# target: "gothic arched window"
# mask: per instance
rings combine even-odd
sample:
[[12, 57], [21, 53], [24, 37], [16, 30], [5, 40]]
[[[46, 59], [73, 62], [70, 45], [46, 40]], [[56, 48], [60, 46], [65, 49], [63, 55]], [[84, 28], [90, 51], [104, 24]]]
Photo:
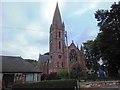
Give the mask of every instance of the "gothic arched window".
[[62, 63], [62, 67], [64, 67], [63, 62]]
[[59, 49], [61, 49], [61, 42], [59, 40]]
[[59, 31], [59, 39], [61, 37], [61, 33]]
[[69, 59], [70, 61], [75, 60], [77, 61], [77, 54], [75, 50], [73, 48], [70, 52]]

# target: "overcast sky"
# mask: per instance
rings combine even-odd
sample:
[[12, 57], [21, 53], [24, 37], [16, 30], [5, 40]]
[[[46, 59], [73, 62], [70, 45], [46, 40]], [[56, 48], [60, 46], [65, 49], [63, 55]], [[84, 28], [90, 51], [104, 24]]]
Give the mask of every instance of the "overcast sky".
[[74, 43], [80, 47], [82, 43], [87, 41], [88, 40], [94, 40], [94, 39], [99, 31], [99, 27], [97, 27], [97, 22], [95, 18], [94, 13], [99, 9], [110, 9], [111, 4], [115, 3], [113, 2], [118, 2], [118, 0], [70, 0], [7, 0], [2, 2], [0, 5], [0, 8], [2, 3], [2, 9], [0, 9], [1, 14], [0, 15], [0, 21], [2, 18], [2, 23], [0, 27], [0, 33], [2, 36], [0, 40], [0, 46], [1, 50], [0, 55], [19, 56], [23, 58], [39, 60], [38, 59], [39, 54], [43, 54], [49, 51], [49, 30], [53, 17], [54, 11], [56, 6], [56, 2], [58, 1], [58, 3], [62, 19], [63, 22], [64, 20], [65, 25], [65, 29], [68, 33], [68, 39], [69, 45], [74, 39]]

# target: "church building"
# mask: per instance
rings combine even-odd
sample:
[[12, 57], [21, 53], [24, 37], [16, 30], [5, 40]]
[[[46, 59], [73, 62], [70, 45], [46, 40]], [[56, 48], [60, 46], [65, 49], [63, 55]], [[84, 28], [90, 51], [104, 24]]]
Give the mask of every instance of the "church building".
[[[79, 63], [81, 67], [83, 72], [84, 72], [85, 75], [86, 71], [86, 68], [84, 55], [82, 51], [75, 45], [73, 41], [72, 42], [69, 47], [68, 45], [67, 34], [65, 30], [65, 26], [63, 20], [62, 22], [60, 11], [58, 5], [57, 3], [53, 18], [49, 33], [50, 34], [49, 41], [49, 54], [47, 55], [40, 55], [39, 58], [39, 64], [43, 73], [46, 73], [57, 72], [61, 69], [67, 69], [68, 71], [72, 70], [72, 67], [77, 63]], [[46, 60], [41, 60], [43, 59], [48, 59]], [[44, 69], [45, 67], [45, 71]]]

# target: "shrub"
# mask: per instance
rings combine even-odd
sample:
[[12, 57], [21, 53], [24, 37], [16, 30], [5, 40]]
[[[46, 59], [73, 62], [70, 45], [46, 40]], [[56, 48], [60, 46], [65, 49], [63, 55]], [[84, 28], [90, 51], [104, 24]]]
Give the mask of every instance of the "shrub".
[[54, 80], [58, 79], [57, 74], [56, 72], [53, 72], [49, 74], [48, 75], [46, 79], [49, 80]]
[[35, 83], [30, 83], [18, 85], [13, 86], [13, 89], [11, 90], [17, 90], [15, 89], [22, 88], [20, 89], [25, 88], [43, 88], [41, 89], [50, 88], [75, 88], [76, 85], [77, 87], [77, 81], [75, 80], [45, 80], [47, 81], [43, 81]]
[[57, 74], [56, 72], [53, 72], [49, 74], [42, 74], [41, 76], [41, 80], [57, 80], [58, 79]]
[[75, 63], [77, 64], [73, 65], [72, 70], [70, 72], [70, 78], [77, 79], [82, 79], [83, 75], [84, 77], [82, 69], [79, 63]]
[[68, 79], [68, 71], [65, 69], [60, 69], [57, 73], [58, 78], [63, 79]]

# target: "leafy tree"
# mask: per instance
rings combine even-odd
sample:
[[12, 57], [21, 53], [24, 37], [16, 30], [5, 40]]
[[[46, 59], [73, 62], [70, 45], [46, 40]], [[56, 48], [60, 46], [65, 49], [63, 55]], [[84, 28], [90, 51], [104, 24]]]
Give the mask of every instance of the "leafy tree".
[[115, 3], [112, 5], [110, 10], [100, 10], [96, 11], [95, 15], [95, 19], [96, 18], [98, 22], [98, 26], [100, 27], [100, 32], [97, 37], [96, 40], [98, 42], [98, 46], [99, 56], [101, 56], [101, 57], [103, 61], [103, 62], [107, 62], [108, 66], [109, 75], [113, 76], [117, 76], [118, 74], [118, 70], [120, 67], [120, 2], [118, 2], [118, 4]]
[[27, 61], [33, 65], [35, 68], [37, 66], [38, 62], [37, 60], [25, 59]]
[[68, 73], [67, 69], [60, 69], [57, 73], [58, 78], [64, 79], [68, 79]]
[[97, 47], [97, 41], [89, 40], [87, 42], [83, 43], [83, 49], [86, 61], [87, 68], [90, 70], [91, 69], [95, 70], [96, 72], [98, 69], [99, 65], [97, 61], [99, 60], [99, 55]]
[[75, 63], [77, 64], [74, 64], [71, 71], [70, 72], [70, 78], [77, 79], [82, 79], [83, 73], [82, 69], [79, 63]]

